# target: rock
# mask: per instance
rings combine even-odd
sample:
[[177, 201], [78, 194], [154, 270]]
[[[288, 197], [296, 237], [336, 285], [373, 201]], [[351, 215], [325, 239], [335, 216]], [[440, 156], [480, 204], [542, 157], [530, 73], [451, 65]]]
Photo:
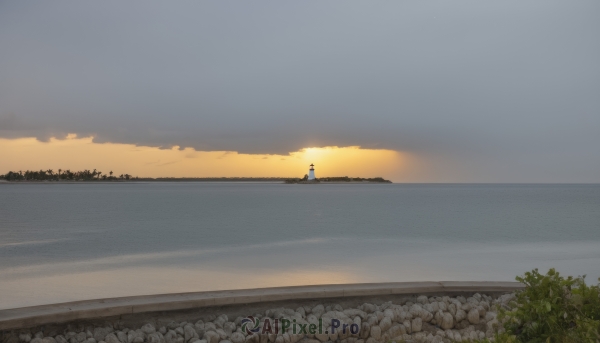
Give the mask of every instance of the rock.
[[323, 305], [321, 304], [318, 305], [312, 308], [311, 313], [315, 315], [318, 318], [322, 317], [321, 316], [325, 311], [325, 309]]
[[46, 337], [42, 339], [42, 343], [56, 343], [56, 342], [55, 338], [51, 337]]
[[478, 310], [479, 314], [480, 317], [484, 318], [487, 313], [487, 310], [482, 306], [480, 305], [475, 308]]
[[62, 335], [58, 335], [54, 338], [56, 339], [56, 343], [68, 343], [68, 340]]
[[335, 304], [332, 309], [335, 311], [339, 311], [342, 312], [344, 310], [342, 306], [339, 304]]
[[469, 334], [469, 339], [472, 341], [478, 340], [479, 339], [479, 335], [475, 331], [471, 331]]
[[364, 319], [368, 316], [366, 312], [358, 309], [345, 309], [343, 312], [345, 315], [351, 318], [357, 316], [358, 316], [362, 319]]
[[243, 343], [245, 342], [245, 338], [243, 334], [239, 332], [235, 332], [231, 334], [230, 339], [232, 343]]
[[116, 334], [116, 336], [120, 343], [128, 343], [127, 336], [124, 332], [120, 331], [117, 331]]
[[365, 339], [366, 339], [369, 337], [370, 333], [371, 325], [370, 326], [368, 322], [362, 322], [361, 327], [359, 334], [360, 338]]
[[429, 302], [429, 298], [428, 300], [427, 296], [420, 296], [418, 297], [417, 298], [417, 303], [424, 304], [428, 304]]
[[283, 340], [283, 336], [277, 336], [275, 340], [275, 343], [285, 343], [284, 338]]
[[381, 332], [386, 332], [392, 326], [392, 322], [390, 318], [386, 316], [380, 321], [379, 325]]
[[391, 309], [388, 308], [383, 311], [384, 317], [388, 317], [393, 321], [395, 317], [395, 311]]
[[164, 336], [165, 342], [168, 343], [175, 343], [177, 338], [177, 335], [174, 330], [169, 330]]
[[322, 342], [328, 342], [329, 340], [329, 334], [323, 332], [321, 333], [320, 334], [318, 329], [316, 334], [315, 332], [315, 338]]
[[158, 335], [160, 334], [156, 332], [154, 333], [148, 334], [146, 340], [147, 343], [161, 343], [161, 336]]
[[222, 340], [218, 343], [233, 343], [231, 341], [227, 340]]
[[450, 313], [446, 312], [445, 314], [444, 312], [441, 322], [439, 324], [442, 329], [449, 329], [453, 328], [454, 324], [454, 319]]
[[107, 343], [121, 343], [117, 336], [113, 333], [107, 334], [104, 340]]
[[161, 326], [158, 331], [159, 332], [163, 335], [165, 335], [167, 332], [167, 328], [165, 326]]
[[487, 312], [485, 316], [485, 321], [488, 322], [496, 318], [496, 313], [492, 312]]
[[467, 316], [468, 321], [472, 324], [478, 324], [479, 322], [480, 317], [479, 316], [479, 311], [475, 308], [474, 308], [470, 310]]
[[420, 332], [422, 329], [422, 319], [419, 317], [415, 318], [414, 318], [411, 323], [411, 332]]
[[405, 328], [407, 332], [407, 334], [411, 334], [412, 332], [412, 324], [410, 320], [408, 319], [407, 319], [402, 322], [404, 323], [402, 323]]
[[[185, 332], [184, 334], [184, 329], [182, 327], [179, 327], [175, 328], [175, 331], [178, 335], [183, 336], [184, 336]], [[217, 329], [213, 330], [216, 331], [216, 330]]]
[[153, 333], [157, 331], [156, 330], [154, 326], [152, 324], [148, 323], [149, 324], [146, 324], [141, 327], [141, 331], [145, 334], [148, 335]]
[[379, 340], [381, 337], [382, 329], [377, 325], [370, 327], [370, 337], [376, 340]]
[[495, 330], [499, 323], [497, 319], [498, 318], [494, 318], [494, 319], [488, 322], [487, 322], [486, 326], [488, 330]]
[[31, 334], [29, 333], [24, 333], [19, 335], [19, 340], [23, 342], [29, 343], [32, 339]]
[[207, 341], [207, 343], [218, 343], [221, 339], [220, 340], [220, 335], [214, 331], [208, 331], [206, 332], [205, 332], [202, 339], [203, 339]]
[[218, 329], [215, 331], [218, 335], [219, 333], [220, 340], [222, 340], [227, 339], [228, 335], [225, 331], [221, 329]]
[[[449, 312], [454, 316], [455, 316], [458, 309], [456, 304], [453, 303], [448, 305], [448, 312]], [[433, 313], [438, 312], [436, 311], [430, 311]]]
[[97, 341], [93, 338], [89, 338], [84, 341], [86, 343], [97, 343]]
[[371, 304], [367, 303], [366, 303], [362, 305], [360, 309], [365, 312], [368, 313], [372, 313], [376, 311], [377, 309], [376, 305]]
[[218, 317], [217, 317], [213, 322], [217, 328], [223, 328], [223, 324], [224, 324], [228, 321], [228, 317], [226, 315], [222, 315]]
[[[105, 328], [99, 327], [97, 328], [95, 328], [93, 332], [93, 337], [96, 341], [100, 341], [104, 340], [108, 332]], [[78, 339], [79, 341], [79, 336]], [[86, 336], [87, 338], [87, 335]]]
[[455, 318], [456, 322], [460, 322], [465, 319], [467, 318], [467, 316], [466, 312], [461, 309], [460, 309], [456, 311]]
[[230, 334], [236, 331], [236, 324], [232, 322], [225, 322], [227, 323], [223, 324], [223, 329], [226, 333]]
[[403, 334], [406, 334], [406, 330], [402, 324], [397, 324], [393, 326], [388, 330], [389, 337], [392, 339], [396, 339], [400, 337], [402, 337]]
[[199, 337], [193, 326], [190, 324], [188, 324], [183, 328], [184, 332], [184, 341], [187, 342], [191, 343], [193, 341], [199, 339]]

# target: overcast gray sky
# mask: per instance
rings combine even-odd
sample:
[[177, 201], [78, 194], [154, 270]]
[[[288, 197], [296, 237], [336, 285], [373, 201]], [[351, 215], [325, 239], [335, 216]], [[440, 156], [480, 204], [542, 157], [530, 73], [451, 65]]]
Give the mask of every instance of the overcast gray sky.
[[60, 137], [68, 133], [96, 136], [96, 141], [168, 147], [176, 145], [204, 150], [228, 150], [251, 153], [286, 153], [310, 146], [357, 146], [407, 151], [435, 160], [438, 171], [469, 175], [459, 181], [494, 182], [600, 182], [600, 1], [502, 1], [241, 1], [0, 1], [0, 137]]

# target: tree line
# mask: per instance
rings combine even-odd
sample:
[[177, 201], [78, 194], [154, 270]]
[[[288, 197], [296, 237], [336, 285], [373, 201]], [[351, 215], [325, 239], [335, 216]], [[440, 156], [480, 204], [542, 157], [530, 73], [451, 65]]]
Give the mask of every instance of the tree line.
[[92, 181], [127, 180], [138, 179], [137, 177], [133, 177], [128, 174], [122, 174], [117, 177], [111, 170], [108, 174], [104, 174], [96, 169], [91, 170], [75, 171], [58, 169], [57, 173], [50, 169], [45, 170], [33, 171], [28, 170], [24, 171], [10, 171], [4, 175], [0, 175], [0, 178], [8, 181]]

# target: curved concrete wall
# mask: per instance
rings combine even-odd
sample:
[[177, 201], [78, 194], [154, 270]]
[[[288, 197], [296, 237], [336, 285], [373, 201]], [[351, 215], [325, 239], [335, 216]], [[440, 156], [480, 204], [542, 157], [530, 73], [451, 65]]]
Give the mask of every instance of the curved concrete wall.
[[4, 310], [0, 310], [0, 331], [34, 327], [42, 325], [64, 323], [72, 321], [98, 319], [156, 312], [189, 310], [216, 307], [278, 302], [340, 298], [349, 299], [353, 298], [386, 297], [397, 295], [454, 295], [464, 293], [472, 293], [499, 294], [511, 292], [524, 288], [522, 284], [515, 282], [408, 282], [404, 283], [378, 283], [319, 285], [218, 291], [153, 295], [89, 300], [21, 308]]

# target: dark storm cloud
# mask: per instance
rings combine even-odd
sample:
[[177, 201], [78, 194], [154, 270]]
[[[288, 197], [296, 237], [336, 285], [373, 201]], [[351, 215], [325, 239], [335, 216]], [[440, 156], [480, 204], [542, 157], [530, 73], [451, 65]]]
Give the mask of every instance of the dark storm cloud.
[[64, 1], [3, 2], [0, 6], [0, 137], [36, 136], [41, 139], [73, 133], [97, 136], [96, 140], [168, 147], [176, 145], [205, 150], [226, 150], [255, 153], [286, 153], [303, 147], [332, 145], [395, 149], [460, 161], [483, 177], [505, 169], [511, 180], [520, 180], [550, 169], [555, 173], [548, 179], [571, 181], [587, 180], [600, 181], [600, 134], [600, 1], [552, 1], [525, 1], [322, 2], [314, 1], [276, 2], [126, 2], [114, 1], [92, 2]]

